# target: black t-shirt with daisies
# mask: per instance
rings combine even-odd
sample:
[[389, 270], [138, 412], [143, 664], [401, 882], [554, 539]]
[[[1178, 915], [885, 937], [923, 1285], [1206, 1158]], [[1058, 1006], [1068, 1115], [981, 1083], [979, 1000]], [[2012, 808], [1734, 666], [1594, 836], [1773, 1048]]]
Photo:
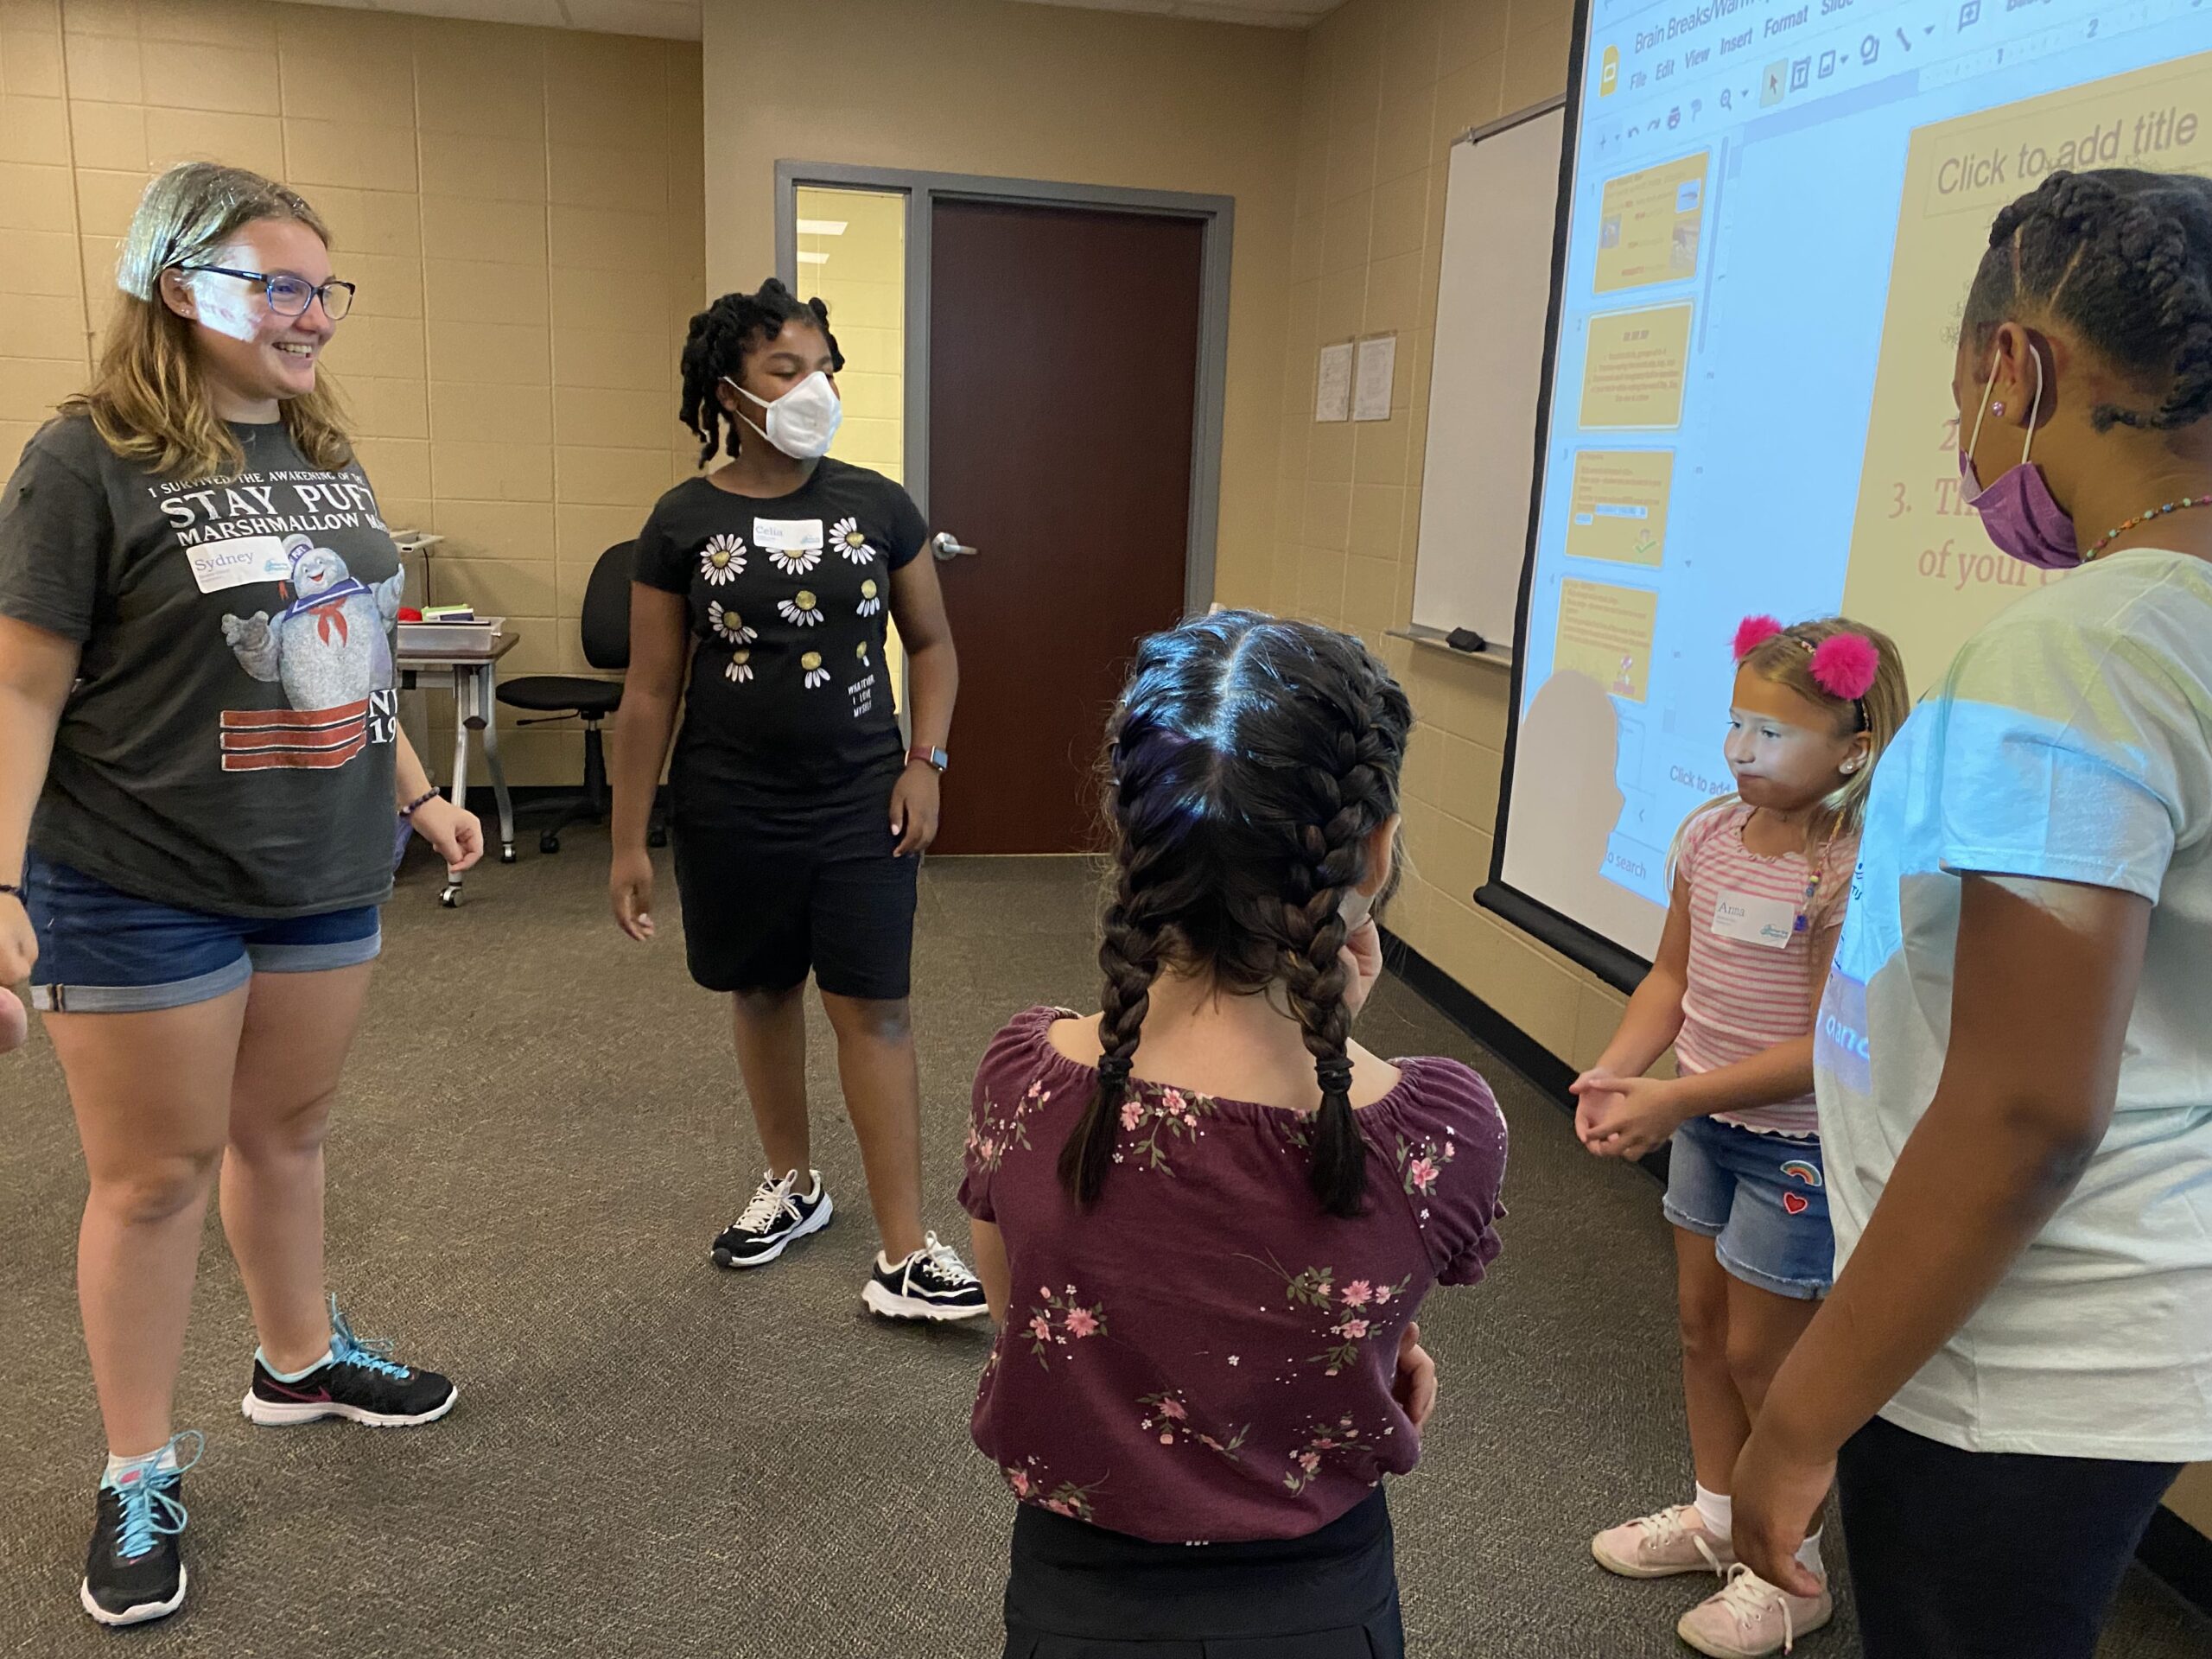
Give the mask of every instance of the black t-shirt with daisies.
[[832, 796], [899, 764], [904, 750], [884, 660], [892, 572], [919, 554], [928, 534], [920, 512], [904, 489], [879, 473], [825, 457], [798, 491], [775, 499], [736, 495], [700, 475], [672, 488], [658, 501], [637, 541], [636, 580], [684, 597], [693, 639], [687, 707], [670, 779], [677, 813], [694, 819], [765, 798], [785, 803]]

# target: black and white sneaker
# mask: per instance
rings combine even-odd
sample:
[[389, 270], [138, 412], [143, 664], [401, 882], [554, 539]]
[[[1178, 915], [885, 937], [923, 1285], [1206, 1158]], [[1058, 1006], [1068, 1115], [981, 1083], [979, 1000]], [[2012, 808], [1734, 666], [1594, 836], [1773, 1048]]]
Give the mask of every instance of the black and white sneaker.
[[[180, 1536], [188, 1518], [181, 1500], [181, 1474], [197, 1462], [205, 1442], [195, 1430], [174, 1436], [167, 1449], [168, 1466], [128, 1473], [118, 1484], [104, 1481], [98, 1491], [96, 1521], [80, 1588], [80, 1603], [88, 1614], [105, 1626], [119, 1627], [161, 1618], [176, 1611], [185, 1599], [188, 1577], [181, 1558]], [[175, 1460], [177, 1447], [188, 1440], [193, 1445], [188, 1457]]]
[[900, 1262], [892, 1264], [880, 1251], [863, 1294], [864, 1304], [873, 1312], [887, 1318], [904, 1320], [957, 1321], [988, 1316], [988, 1310], [982, 1284], [951, 1248], [942, 1243], [933, 1232], [925, 1235], [925, 1246]]
[[289, 1426], [334, 1417], [378, 1427], [410, 1427], [445, 1416], [457, 1401], [458, 1389], [446, 1376], [394, 1362], [389, 1339], [359, 1340], [340, 1313], [334, 1295], [329, 1301], [333, 1332], [330, 1357], [302, 1377], [283, 1382], [271, 1373], [257, 1353], [251, 1384], [242, 1402], [243, 1414], [260, 1426]]
[[715, 1263], [725, 1268], [752, 1268], [774, 1261], [792, 1242], [828, 1226], [835, 1210], [818, 1171], [810, 1171], [810, 1191], [798, 1192], [797, 1170], [780, 1178], [767, 1173], [739, 1217], [715, 1240], [711, 1253]]

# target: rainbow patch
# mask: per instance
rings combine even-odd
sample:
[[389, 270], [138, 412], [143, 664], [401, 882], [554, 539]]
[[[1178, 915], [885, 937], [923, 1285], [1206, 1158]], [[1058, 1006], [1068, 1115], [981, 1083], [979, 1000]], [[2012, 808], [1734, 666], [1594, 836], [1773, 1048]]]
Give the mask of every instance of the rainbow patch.
[[1790, 1160], [1781, 1164], [1780, 1170], [1783, 1175], [1795, 1178], [1815, 1189], [1824, 1185], [1821, 1172], [1816, 1166], [1802, 1160]]

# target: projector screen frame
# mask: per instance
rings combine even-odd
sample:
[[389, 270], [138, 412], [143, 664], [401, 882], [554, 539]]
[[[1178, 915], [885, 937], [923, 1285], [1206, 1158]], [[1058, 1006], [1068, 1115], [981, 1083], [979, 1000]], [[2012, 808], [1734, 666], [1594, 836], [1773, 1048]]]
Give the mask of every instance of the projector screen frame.
[[1471, 894], [1474, 902], [1624, 992], [1632, 992], [1649, 971], [1650, 962], [1504, 881], [1503, 866], [1528, 655], [1527, 634], [1541, 518], [1545, 472], [1582, 114], [1592, 0], [1575, 0], [1570, 34], [1570, 57], [1551, 259], [1551, 289], [1547, 311], [1533, 443], [1535, 456], [1523, 562], [1517, 594], [1506, 733], [1489, 880]]

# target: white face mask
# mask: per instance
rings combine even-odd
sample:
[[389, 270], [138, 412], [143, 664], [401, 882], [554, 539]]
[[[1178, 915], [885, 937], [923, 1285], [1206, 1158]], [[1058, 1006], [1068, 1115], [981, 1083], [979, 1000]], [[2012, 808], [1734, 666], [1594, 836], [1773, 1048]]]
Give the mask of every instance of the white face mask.
[[746, 398], [767, 410], [765, 427], [740, 414], [736, 416], [779, 450], [795, 460], [816, 461], [827, 452], [842, 421], [842, 404], [826, 372], [817, 371], [773, 402], [760, 399], [728, 376], [723, 381]]

